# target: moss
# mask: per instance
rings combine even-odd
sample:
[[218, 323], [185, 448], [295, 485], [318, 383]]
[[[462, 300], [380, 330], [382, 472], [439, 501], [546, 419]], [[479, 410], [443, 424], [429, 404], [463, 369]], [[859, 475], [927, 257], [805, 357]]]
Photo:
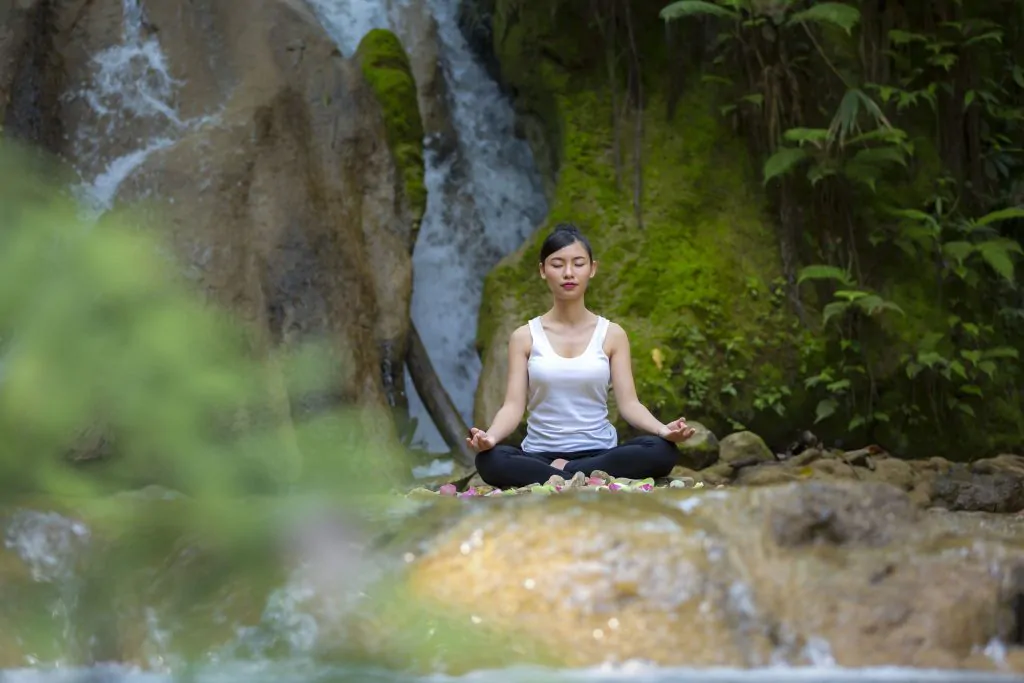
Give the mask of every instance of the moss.
[[375, 29], [368, 32], [360, 42], [356, 55], [365, 78], [372, 88], [382, 108], [386, 126], [388, 144], [402, 177], [405, 196], [417, 227], [426, 209], [427, 193], [424, 181], [423, 142], [424, 133], [418, 105], [417, 92], [408, 57], [399, 40], [392, 32], [382, 29]]
[[[600, 270], [588, 293], [588, 306], [623, 325], [631, 339], [634, 373], [641, 400], [666, 421], [682, 414], [721, 430], [750, 424], [770, 437], [778, 435], [778, 413], [764, 411], [793, 380], [800, 354], [792, 320], [772, 291], [781, 267], [774, 231], [762, 212], [763, 199], [755, 188], [745, 152], [716, 122], [706, 92], [691, 92], [679, 106], [685, 121], [665, 122], [658, 100], [652, 101], [645, 119], [643, 229], [634, 224], [630, 165], [623, 170], [625, 188], [616, 187], [609, 100], [590, 89], [560, 96], [558, 101], [564, 135], [563, 160], [548, 224], [571, 220], [593, 239]], [[498, 327], [509, 314], [523, 320], [546, 310], [550, 297], [536, 276], [536, 255], [547, 230], [546, 225], [519, 251], [491, 273], [485, 285], [478, 337], [484, 355]], [[630, 160], [632, 151], [624, 148], [623, 159]]]
[[[803, 380], [827, 369], [837, 378], [848, 355], [819, 325], [805, 330], [787, 312], [781, 294], [781, 271], [773, 220], [765, 212], [757, 165], [732, 133], [719, 127], [711, 94], [691, 85], [676, 109], [675, 120], [665, 121], [665, 94], [679, 91], [672, 79], [657, 9], [647, 12], [647, 0], [637, 1], [637, 33], [643, 52], [646, 109], [644, 149], [644, 230], [635, 226], [631, 201], [631, 122], [623, 128], [624, 189], [616, 187], [603, 43], [598, 30], [580, 30], [591, 5], [571, 0], [527, 4], [523, 0], [476, 0], [491, 8], [493, 48], [505, 87], [513, 95], [522, 133], [530, 142], [542, 171], [549, 174], [552, 207], [547, 225], [570, 219], [591, 235], [603, 264], [588, 296], [590, 306], [624, 325], [633, 342], [634, 372], [642, 399], [661, 417], [682, 414], [705, 421], [713, 430], [749, 427], [773, 443], [797, 428], [811, 427], [828, 442], [861, 443], [870, 440], [905, 454], [963, 459], [1019, 443], [1023, 430], [1019, 395], [1010, 390], [974, 405], [978, 420], [929, 418], [931, 396], [906, 376], [904, 359], [926, 336], [947, 332], [950, 311], [937, 294], [938, 272], [923, 260], [908, 269], [906, 256], [894, 245], [868, 243], [869, 230], [862, 235], [861, 264], [865, 283], [904, 309], [906, 316], [888, 315], [880, 327], [869, 322], [859, 336], [871, 367], [871, 387], [878, 393], [871, 410], [888, 413], [894, 420], [871, 433], [848, 431], [852, 415], [841, 414], [815, 424], [814, 407], [823, 395], [803, 389]], [[477, 335], [483, 358], [513, 320], [520, 322], [547, 309], [549, 296], [535, 275], [535, 260], [546, 226], [521, 250], [504, 261], [487, 279]], [[944, 169], [931, 134], [913, 134], [915, 153], [909, 178], [891, 177], [857, 206], [864, 223], [891, 229], [890, 206], [924, 206], [935, 194]], [[813, 299], [814, 287], [804, 286], [809, 321], [816, 319], [828, 299]], [[916, 405], [923, 411], [916, 422], [895, 417]], [[866, 378], [857, 389], [861, 405]], [[809, 243], [806, 258], [817, 259]]]

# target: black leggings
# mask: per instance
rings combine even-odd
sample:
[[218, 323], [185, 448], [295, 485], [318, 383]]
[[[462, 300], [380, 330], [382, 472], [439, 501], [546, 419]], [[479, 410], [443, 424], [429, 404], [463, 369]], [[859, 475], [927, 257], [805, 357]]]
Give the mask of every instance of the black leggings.
[[[667, 476], [677, 463], [678, 451], [674, 443], [657, 436], [641, 436], [611, 449], [586, 451], [570, 453], [527, 453], [515, 446], [500, 444], [490, 450], [479, 452], [475, 459], [477, 470], [484, 482], [498, 488], [508, 488], [545, 483], [553, 474], [569, 478], [578, 471], [588, 475], [598, 469], [614, 477], [637, 479]], [[553, 467], [549, 463], [558, 458], [569, 460], [562, 471]]]

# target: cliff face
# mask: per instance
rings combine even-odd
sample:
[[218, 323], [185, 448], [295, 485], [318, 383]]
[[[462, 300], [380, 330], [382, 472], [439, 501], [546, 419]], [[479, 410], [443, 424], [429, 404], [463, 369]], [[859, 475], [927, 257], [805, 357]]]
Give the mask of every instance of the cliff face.
[[[409, 325], [412, 247], [425, 206], [420, 101], [431, 108], [430, 130], [444, 129], [443, 93], [422, 60], [423, 89], [417, 88], [409, 58], [394, 35], [380, 30], [367, 35], [357, 54], [345, 58], [304, 3], [284, 0], [237, 3], [171, 3], [124, 0], [61, 2], [0, 3], [0, 118], [8, 135], [37, 143], [68, 160], [103, 211], [115, 202], [145, 200], [136, 216], [171, 241], [186, 275], [209, 300], [225, 307], [250, 326], [256, 346], [265, 351], [306, 341], [325, 341], [336, 353], [340, 369], [332, 390], [336, 400], [358, 403], [379, 415], [404, 404], [403, 368]], [[421, 6], [403, 29], [422, 55], [437, 46], [429, 16]], [[377, 417], [368, 424], [383, 444], [394, 441], [392, 421]]]

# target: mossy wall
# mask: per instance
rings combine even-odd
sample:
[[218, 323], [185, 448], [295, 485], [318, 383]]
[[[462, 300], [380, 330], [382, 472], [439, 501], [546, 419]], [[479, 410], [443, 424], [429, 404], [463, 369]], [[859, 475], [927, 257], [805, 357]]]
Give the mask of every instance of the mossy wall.
[[424, 181], [423, 141], [424, 133], [418, 105], [417, 92], [408, 57], [397, 35], [385, 29], [373, 29], [362, 38], [356, 53], [364, 77], [373, 89], [382, 108], [387, 131], [387, 142], [402, 176], [403, 188], [414, 222], [413, 245], [415, 242], [415, 234], [426, 208], [427, 193]]
[[[1024, 433], [1018, 397], [994, 399], [979, 407], [977, 424], [942, 430], [932, 420], [876, 426], [874, 433], [848, 430], [850, 416], [838, 414], [816, 425], [815, 408], [821, 395], [804, 388], [804, 380], [837, 361], [817, 320], [825, 303], [808, 284], [803, 286], [808, 325], [801, 324], [784, 302], [776, 222], [761, 182], [760, 161], [721, 120], [713, 91], [702, 85], [698, 65], [678, 75], [686, 60], [674, 55], [658, 12], [665, 2], [642, 0], [633, 3], [637, 41], [641, 48], [644, 101], [642, 229], [634, 221], [632, 204], [634, 117], [624, 117], [621, 130], [622, 187], [616, 183], [611, 101], [603, 40], [593, 20], [593, 4], [582, 0], [558, 0], [540, 5], [519, 0], [468, 0], [478, 21], [489, 22], [491, 58], [520, 118], [520, 133], [530, 142], [541, 170], [548, 175], [553, 205], [547, 222], [523, 248], [500, 263], [486, 281], [477, 342], [484, 363], [474, 418], [484, 428], [500, 405], [505, 383], [507, 336], [515, 326], [548, 309], [550, 296], [536, 274], [536, 256], [546, 231], [558, 221], [573, 221], [591, 237], [601, 266], [588, 294], [588, 306], [622, 324], [631, 337], [634, 370], [641, 399], [664, 421], [680, 415], [700, 420], [720, 434], [746, 426], [781, 448], [797, 430], [811, 428], [828, 442], [855, 448], [874, 439], [907, 456], [941, 455], [962, 460], [1008, 448]], [[899, 359], [930, 331], [944, 329], [949, 315], [937, 294], [935, 274], [925, 266], [906, 273], [906, 261], [876, 248], [861, 265], [882, 295], [898, 304], [907, 315], [887, 321], [885, 331], [865, 334], [878, 397], [876, 409], [893, 413], [910, 401], [926, 406], [930, 398], [906, 379]], [[921, 139], [911, 180], [882, 184], [866, 212], [894, 197], [928, 196], [941, 165], [927, 139]], [[625, 80], [620, 72], [617, 94], [621, 105]], [[631, 433], [619, 422], [621, 437]]]
[[[716, 122], [708, 95], [698, 90], [685, 95], [685, 120], [667, 121], [658, 98], [650, 100], [643, 145], [644, 198], [641, 229], [634, 220], [630, 166], [624, 168], [623, 188], [618, 187], [613, 159], [610, 106], [607, 93], [596, 88], [561, 93], [557, 99], [564, 142], [555, 198], [547, 223], [575, 222], [593, 242], [600, 269], [588, 292], [588, 306], [621, 324], [630, 335], [636, 384], [642, 401], [665, 422], [681, 415], [701, 421], [722, 432], [748, 425], [770, 436], [780, 436], [778, 414], [770, 410], [793, 383], [800, 357], [795, 319], [784, 310], [775, 281], [781, 270], [776, 240], [744, 151]], [[482, 357], [503, 363], [499, 373], [485, 373], [485, 381], [504, 380], [504, 360], [488, 346], [505, 344], [511, 320], [521, 322], [548, 309], [551, 297], [536, 274], [539, 246], [549, 228], [546, 224], [524, 248], [497, 267], [487, 279], [478, 335]], [[490, 403], [477, 418], [487, 421], [498, 406]], [[629, 160], [633, 152], [627, 145], [622, 155]], [[618, 424], [624, 436], [630, 434], [626, 424]]]

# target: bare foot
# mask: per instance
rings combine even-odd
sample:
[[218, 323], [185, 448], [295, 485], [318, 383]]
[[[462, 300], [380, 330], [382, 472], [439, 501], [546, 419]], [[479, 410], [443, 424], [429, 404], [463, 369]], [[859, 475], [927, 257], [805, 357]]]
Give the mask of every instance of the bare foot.
[[568, 462], [566, 459], [556, 459], [552, 461], [551, 466], [562, 471]]

